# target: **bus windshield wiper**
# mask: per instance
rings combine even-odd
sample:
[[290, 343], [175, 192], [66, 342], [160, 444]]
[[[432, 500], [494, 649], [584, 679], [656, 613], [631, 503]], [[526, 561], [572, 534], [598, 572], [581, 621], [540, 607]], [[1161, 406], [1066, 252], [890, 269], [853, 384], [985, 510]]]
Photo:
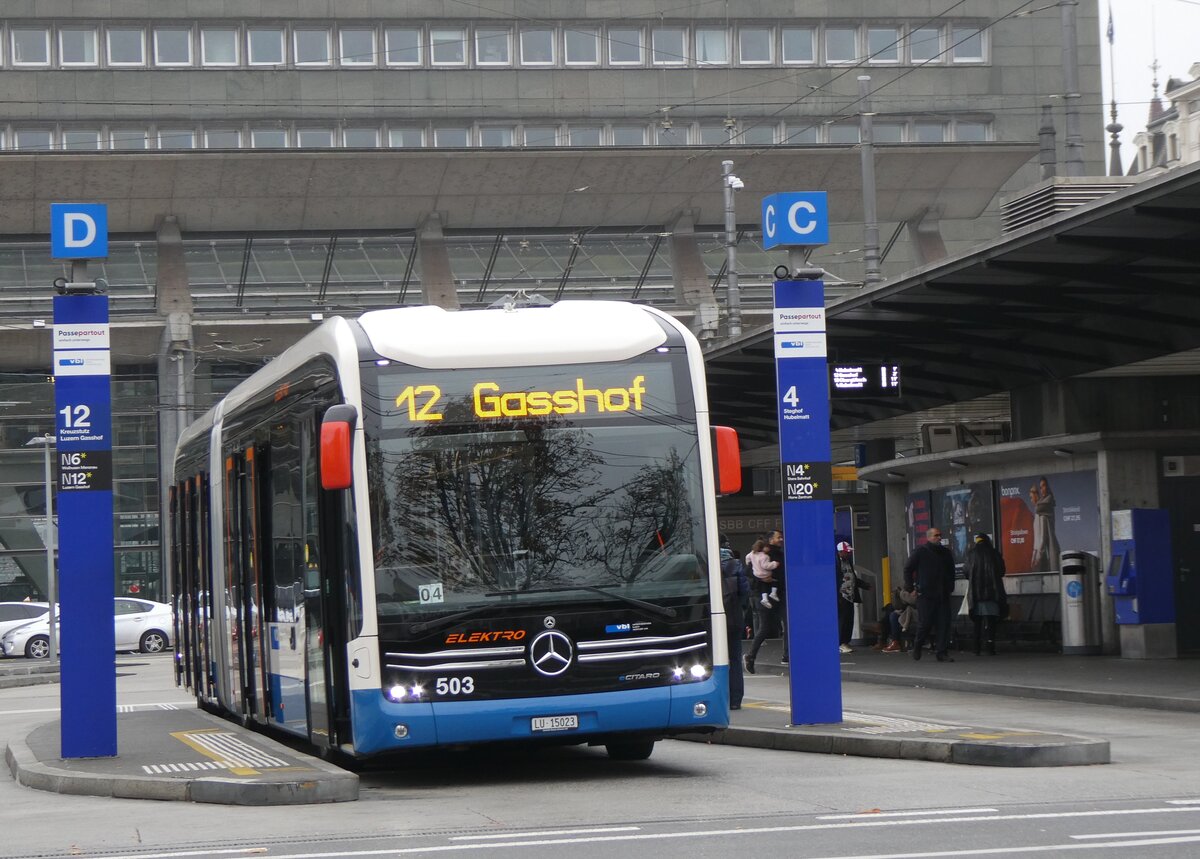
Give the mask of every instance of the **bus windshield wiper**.
[[[677, 617], [678, 613], [674, 608], [661, 606], [618, 593], [597, 586], [574, 585], [552, 588], [526, 589], [518, 589], [490, 592], [483, 595], [487, 597], [510, 596], [525, 594], [555, 593], [580, 590], [591, 592], [614, 598], [653, 615], [671, 619]], [[498, 607], [494, 605], [482, 605], [451, 614], [438, 617], [411, 625], [408, 632], [413, 635], [419, 635], [433, 628], [451, 624], [490, 612]]]
[[591, 592], [614, 598], [654, 615], [666, 618], [674, 618], [679, 614], [674, 608], [666, 607], [634, 598], [596, 586], [580, 585], [570, 585], [552, 588], [518, 589], [486, 593], [485, 596], [509, 596], [522, 594], [555, 593], [579, 590]]
[[422, 622], [411, 625], [408, 631], [413, 635], [418, 635], [438, 626], [449, 624], [493, 611], [497, 607], [494, 605], [481, 605], [452, 614], [438, 617]]

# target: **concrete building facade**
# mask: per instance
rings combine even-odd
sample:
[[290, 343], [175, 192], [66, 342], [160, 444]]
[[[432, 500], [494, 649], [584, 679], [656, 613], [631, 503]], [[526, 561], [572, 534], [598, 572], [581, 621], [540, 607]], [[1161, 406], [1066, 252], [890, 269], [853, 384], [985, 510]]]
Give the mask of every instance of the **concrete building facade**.
[[[483, 307], [507, 290], [530, 288], [554, 297], [599, 296], [649, 301], [686, 316], [712, 341], [728, 334], [719, 165], [727, 157], [749, 181], [738, 210], [739, 250], [747, 325], [768, 320], [771, 271], [781, 259], [759, 247], [756, 200], [786, 183], [822, 187], [840, 200], [831, 244], [812, 258], [831, 273], [838, 296], [862, 287], [863, 231], [858, 156], [865, 75], [878, 153], [884, 276], [894, 276], [1000, 234], [997, 194], [1037, 179], [1033, 156], [1044, 102], [1065, 94], [1060, 5], [985, 2], [756, 0], [699, 6], [602, 0], [551, 3], [351, 0], [197, 0], [167, 4], [136, 0], [9, 0], [0, 16], [0, 174], [8, 187], [0, 229], [0, 321], [8, 333], [0, 354], [7, 408], [0, 422], [4, 468], [0, 586], [41, 588], [40, 461], [23, 443], [50, 427], [49, 285], [65, 268], [48, 257], [45, 198], [113, 201], [111, 257], [100, 267], [113, 293], [117, 420], [119, 588], [163, 590], [156, 560], [160, 476], [181, 425], [240, 378], [294, 341], [320, 316], [406, 302]], [[1087, 172], [1102, 173], [1097, 2], [1077, 2], [1079, 98], [1053, 102], [1078, 104]], [[358, 200], [384, 190], [385, 197], [369, 207]], [[415, 193], [435, 173], [439, 189]]]

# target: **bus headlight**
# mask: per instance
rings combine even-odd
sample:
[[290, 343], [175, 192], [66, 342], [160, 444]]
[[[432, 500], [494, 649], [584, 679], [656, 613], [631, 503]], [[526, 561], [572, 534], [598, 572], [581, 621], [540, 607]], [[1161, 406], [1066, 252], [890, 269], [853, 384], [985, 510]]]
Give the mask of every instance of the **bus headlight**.
[[684, 676], [684, 669], [681, 667], [675, 667], [673, 671], [673, 676], [675, 680], [682, 680]]
[[389, 699], [395, 702], [399, 702], [404, 700], [407, 690], [403, 685], [395, 685], [390, 687], [387, 694]]
[[707, 670], [703, 665], [698, 664], [691, 666], [690, 672], [692, 677], [698, 680], [703, 679], [707, 676]]

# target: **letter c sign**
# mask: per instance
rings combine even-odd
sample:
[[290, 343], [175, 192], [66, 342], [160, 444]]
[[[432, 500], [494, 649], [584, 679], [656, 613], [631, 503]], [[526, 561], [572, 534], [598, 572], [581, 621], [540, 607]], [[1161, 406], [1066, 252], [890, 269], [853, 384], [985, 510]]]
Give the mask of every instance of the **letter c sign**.
[[827, 244], [829, 240], [827, 197], [825, 192], [797, 192], [775, 194], [763, 199], [762, 218], [764, 245], [766, 249], [779, 246], [811, 246]]

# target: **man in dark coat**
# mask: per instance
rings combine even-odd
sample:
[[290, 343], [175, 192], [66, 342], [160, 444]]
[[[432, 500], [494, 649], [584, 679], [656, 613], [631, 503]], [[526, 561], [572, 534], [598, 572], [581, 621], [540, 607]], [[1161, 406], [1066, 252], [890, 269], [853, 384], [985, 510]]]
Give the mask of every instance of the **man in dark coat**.
[[974, 545], [968, 554], [965, 563], [965, 571], [968, 582], [968, 593], [969, 613], [974, 625], [974, 654], [979, 655], [985, 645], [989, 655], [995, 655], [995, 643], [996, 627], [1000, 619], [1007, 615], [1007, 595], [1003, 581], [1006, 569], [1002, 554], [996, 549], [986, 533], [976, 533], [974, 540]]
[[933, 526], [926, 533], [927, 542], [917, 548], [908, 559], [903, 570], [906, 589], [917, 593], [918, 627], [912, 651], [914, 660], [920, 660], [924, 645], [933, 632], [936, 636], [936, 652], [938, 662], [953, 661], [947, 652], [950, 634], [950, 599], [953, 592], [955, 579], [955, 563], [951, 551], [941, 543], [941, 530]]
[[726, 631], [729, 653], [729, 697], [731, 710], [741, 710], [744, 691], [742, 644], [744, 636], [744, 624], [742, 608], [742, 601], [751, 591], [742, 561], [733, 551], [726, 536], [720, 535], [720, 564], [722, 576], [722, 590], [726, 624]]

